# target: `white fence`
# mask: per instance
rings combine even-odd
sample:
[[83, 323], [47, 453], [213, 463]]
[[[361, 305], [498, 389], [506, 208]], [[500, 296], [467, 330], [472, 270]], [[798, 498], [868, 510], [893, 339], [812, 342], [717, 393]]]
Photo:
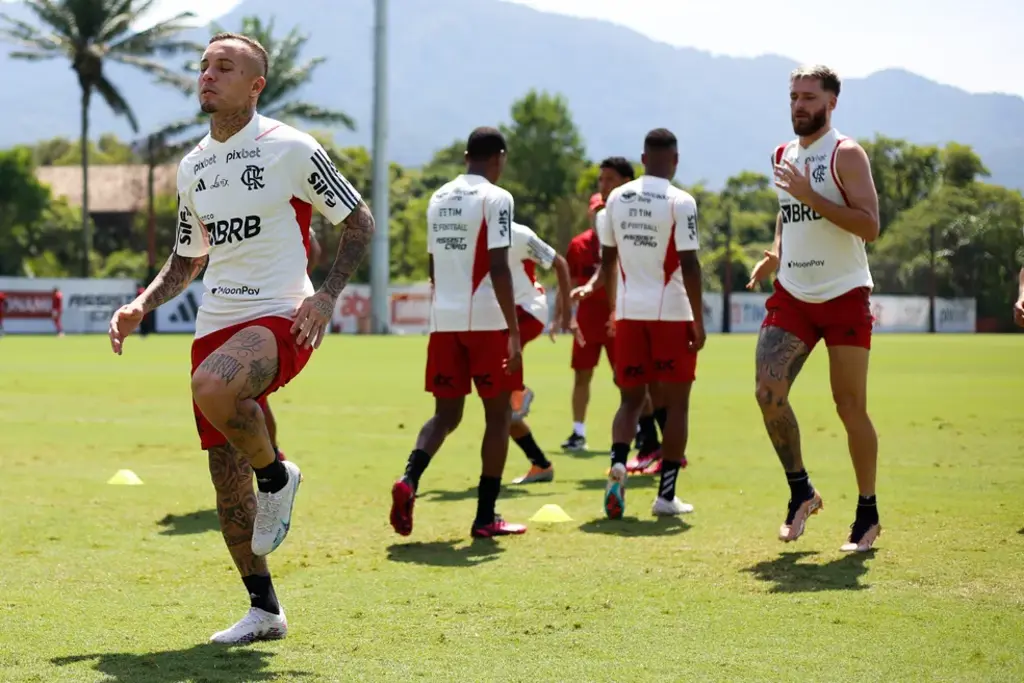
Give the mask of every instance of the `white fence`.
[[[113, 310], [135, 298], [136, 284], [128, 279], [37, 279], [0, 277], [0, 291], [7, 293], [7, 312], [4, 317], [4, 331], [10, 333], [51, 333], [55, 330], [50, 317], [51, 290], [56, 287], [62, 291], [64, 304], [62, 323], [67, 333], [104, 333]], [[876, 332], [928, 332], [928, 297], [883, 295], [870, 297]], [[424, 334], [429, 326], [430, 288], [427, 284], [390, 287], [390, 328], [396, 334]], [[195, 282], [182, 294], [156, 310], [156, 331], [171, 333], [192, 333], [195, 328], [195, 318], [201, 302], [204, 288], [201, 282]], [[370, 287], [359, 284], [345, 288], [333, 315], [332, 331], [343, 333], [364, 333], [369, 331], [370, 307]], [[976, 301], [972, 299], [936, 299], [936, 331], [944, 333], [970, 333], [976, 330]], [[744, 292], [731, 294], [730, 325], [732, 332], [757, 332], [764, 317], [767, 295]], [[704, 315], [708, 333], [721, 332], [724, 301], [722, 293], [707, 293], [704, 297]]]

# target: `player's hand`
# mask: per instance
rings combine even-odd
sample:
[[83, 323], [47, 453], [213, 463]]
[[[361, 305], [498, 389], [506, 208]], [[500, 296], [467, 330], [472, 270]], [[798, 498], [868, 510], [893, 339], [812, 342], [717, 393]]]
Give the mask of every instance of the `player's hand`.
[[116, 310], [110, 321], [108, 333], [113, 352], [118, 355], [122, 355], [123, 344], [125, 339], [137, 329], [141, 323], [146, 312], [140, 303], [133, 302], [123, 306]]
[[703, 323], [695, 321], [689, 328], [689, 335], [688, 348], [691, 353], [696, 353], [704, 348], [706, 341], [706, 332]]
[[614, 311], [606, 324], [607, 334], [610, 338], [615, 336], [615, 328], [616, 324]]
[[517, 334], [510, 334], [508, 341], [508, 356], [505, 365], [506, 374], [512, 375], [522, 370], [522, 350], [520, 336]]
[[593, 295], [594, 291], [592, 286], [588, 284], [574, 288], [569, 295], [573, 301], [581, 301]]
[[318, 292], [303, 301], [296, 314], [290, 331], [296, 338], [296, 343], [301, 347], [318, 349], [324, 337], [325, 330], [333, 315], [335, 300], [332, 296], [324, 292]]
[[779, 260], [777, 255], [770, 251], [766, 250], [763, 257], [754, 267], [751, 272], [749, 281], [745, 287], [749, 290], [753, 289], [759, 281], [767, 279], [771, 273], [778, 269]]
[[1014, 307], [1014, 319], [1017, 325], [1024, 328], [1024, 299], [1019, 299], [1016, 303]]
[[783, 163], [774, 167], [774, 182], [775, 186], [787, 192], [790, 196], [807, 205], [814, 194], [810, 179], [810, 163], [806, 162], [802, 173], [795, 165], [788, 160], [784, 160]]

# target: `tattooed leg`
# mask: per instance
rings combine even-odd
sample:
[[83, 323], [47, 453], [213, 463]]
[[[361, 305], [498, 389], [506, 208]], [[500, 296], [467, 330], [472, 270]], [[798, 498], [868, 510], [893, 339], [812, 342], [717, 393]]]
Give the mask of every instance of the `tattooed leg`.
[[794, 335], [776, 327], [768, 327], [761, 330], [756, 350], [756, 395], [770, 439], [780, 461], [786, 472], [798, 472], [804, 469], [801, 450], [799, 427], [788, 398], [791, 387], [809, 354], [809, 348]]
[[278, 374], [277, 343], [272, 332], [265, 327], [255, 326], [241, 330], [208, 357], [192, 376], [192, 388], [194, 401], [211, 424], [226, 437], [234, 448], [245, 456], [251, 466], [257, 469], [267, 467], [276, 460], [262, 409], [254, 399], [269, 387]]
[[253, 555], [251, 545], [257, 504], [252, 482], [252, 470], [245, 457], [230, 445], [211, 448], [208, 452], [210, 473], [216, 493], [217, 509], [222, 535], [234, 562], [241, 576], [268, 575], [268, 568], [265, 558]]

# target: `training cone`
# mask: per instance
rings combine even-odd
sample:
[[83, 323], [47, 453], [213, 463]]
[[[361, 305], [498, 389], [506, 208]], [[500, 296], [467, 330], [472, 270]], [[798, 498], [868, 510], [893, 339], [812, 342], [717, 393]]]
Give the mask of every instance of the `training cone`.
[[108, 484], [115, 485], [142, 485], [143, 483], [141, 479], [132, 471], [127, 469], [123, 469], [118, 471], [108, 480]]
[[539, 509], [529, 520], [533, 522], [550, 523], [568, 522], [573, 520], [558, 504], [546, 504]]

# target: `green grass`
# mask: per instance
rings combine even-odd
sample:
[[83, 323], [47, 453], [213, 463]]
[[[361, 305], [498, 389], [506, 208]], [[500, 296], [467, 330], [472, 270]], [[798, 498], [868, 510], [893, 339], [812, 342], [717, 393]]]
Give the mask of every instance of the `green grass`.
[[[284, 449], [306, 473], [289, 540], [270, 560], [292, 631], [287, 641], [244, 648], [209, 647], [207, 637], [242, 616], [248, 603], [218, 533], [205, 457], [197, 447], [188, 394], [188, 338], [129, 339], [124, 357], [114, 357], [104, 337], [8, 338], [0, 344], [0, 681], [122, 681], [126, 682], [424, 680], [461, 681], [1024, 681], [1024, 425], [1020, 407], [1022, 338], [994, 336], [878, 336], [872, 361], [871, 410], [881, 438], [879, 500], [885, 531], [872, 555], [844, 556], [837, 551], [852, 520], [856, 493], [842, 428], [831, 405], [824, 352], [813, 354], [794, 392], [808, 466], [827, 506], [796, 545], [783, 547], [775, 537], [789, 494], [753, 399], [753, 336], [713, 336], [702, 355], [691, 423], [690, 467], [681, 475], [680, 496], [697, 507], [683, 522], [656, 522], [649, 515], [654, 479], [632, 479], [627, 521], [606, 522], [601, 507], [606, 456], [554, 455], [556, 483], [503, 492], [498, 508], [509, 520], [524, 521], [545, 503], [559, 503], [574, 520], [568, 523], [533, 527], [526, 536], [472, 544], [467, 537], [475, 506], [481, 412], [474, 398], [463, 423], [424, 476], [413, 537], [401, 540], [388, 527], [389, 491], [433, 402], [422, 390], [424, 338], [330, 338], [299, 379], [273, 397]], [[527, 352], [527, 380], [538, 396], [530, 422], [550, 454], [569, 432], [569, 347], [538, 340]], [[592, 449], [605, 450], [617, 398], [604, 367], [597, 376], [589, 424]], [[134, 469], [145, 486], [112, 487], [105, 482], [119, 468]], [[526, 461], [513, 445], [506, 480], [520, 473]]]

